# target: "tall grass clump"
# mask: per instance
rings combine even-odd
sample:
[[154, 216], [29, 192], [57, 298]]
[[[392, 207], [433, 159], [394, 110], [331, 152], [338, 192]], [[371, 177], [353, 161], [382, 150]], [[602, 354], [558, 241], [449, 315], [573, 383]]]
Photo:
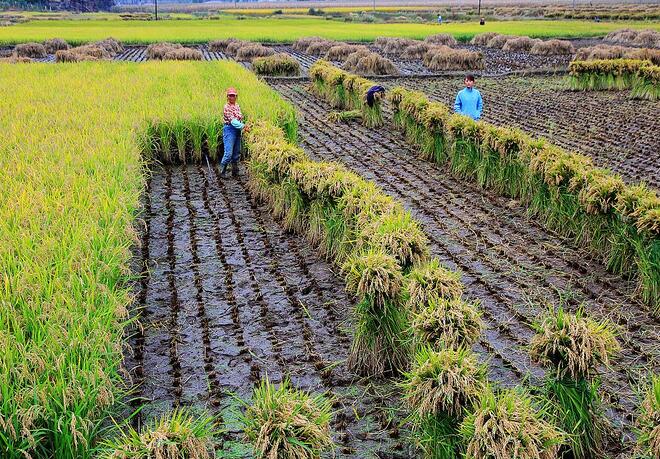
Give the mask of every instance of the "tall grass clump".
[[638, 431], [637, 452], [640, 458], [648, 459], [660, 457], [660, 375], [653, 374], [646, 388], [643, 400], [640, 409], [640, 415], [638, 419]]
[[[144, 165], [150, 159], [159, 159], [156, 138], [147, 135], [152, 124], [173, 127], [195, 119], [203, 128], [222, 118], [223, 101], [218, 97], [229, 84], [238, 88], [244, 113], [252, 120], [267, 120], [295, 139], [296, 130], [294, 109], [238, 63], [224, 62], [148, 62], [140, 65], [139, 73], [131, 63], [27, 66], [0, 64], [0, 129], [4, 135], [0, 147], [0, 233], [0, 272], [4, 273], [0, 295], [0, 386], [2, 393], [0, 404], [0, 449], [3, 457], [61, 458], [66, 459], [90, 457], [109, 414], [114, 414], [127, 389], [122, 368], [122, 342], [129, 320], [132, 248], [136, 240], [135, 221], [140, 212], [139, 198], [144, 186]], [[198, 128], [189, 131], [191, 146], [200, 136]], [[173, 139], [169, 128], [158, 139]], [[171, 155], [176, 153], [176, 143], [169, 142]]]
[[497, 394], [491, 390], [485, 390], [481, 394], [474, 411], [467, 415], [461, 425], [460, 432], [466, 444], [465, 456], [474, 459], [512, 458], [523, 459], [553, 459], [557, 457], [559, 447], [563, 440], [561, 433], [552, 425], [544, 420], [544, 411], [537, 401], [521, 390], [504, 390]]
[[296, 59], [285, 53], [279, 53], [274, 55], [265, 57], [258, 57], [252, 61], [252, 70], [258, 75], [281, 76], [296, 76], [300, 74], [300, 65]]
[[428, 347], [422, 347], [417, 352], [411, 369], [405, 373], [401, 386], [404, 392], [404, 398], [411, 410], [410, 419], [417, 444], [424, 453], [424, 458], [437, 459], [452, 459], [458, 457], [464, 450], [459, 431], [460, 424], [466, 414], [471, 410], [487, 387], [485, 366], [479, 362], [477, 356], [471, 351], [465, 348], [434, 350]]
[[122, 426], [117, 436], [104, 442], [100, 448], [99, 459], [150, 459], [154, 458], [171, 459], [187, 458], [196, 459], [211, 459], [215, 457], [214, 442], [218, 434], [218, 430], [215, 419], [211, 416], [195, 414], [185, 409], [175, 409], [174, 411], [153, 420], [138, 431], [131, 426]]
[[309, 73], [312, 83], [312, 89], [315, 94], [323, 98], [334, 107], [350, 110], [361, 110], [363, 123], [369, 127], [381, 126], [383, 122], [381, 103], [381, 93], [378, 93], [370, 106], [367, 99], [367, 94], [370, 88], [376, 85], [376, 83], [359, 76], [348, 73], [336, 67], [324, 60], [319, 60], [310, 68]]
[[402, 128], [408, 141], [420, 147], [420, 155], [424, 158], [441, 164], [448, 163], [453, 173], [460, 177], [472, 179], [484, 187], [490, 188], [504, 195], [522, 200], [528, 207], [531, 214], [539, 216], [547, 227], [571, 238], [579, 245], [587, 247], [603, 260], [606, 267], [611, 271], [634, 279], [638, 285], [637, 294], [660, 313], [660, 199], [655, 191], [641, 185], [628, 185], [617, 175], [607, 170], [595, 167], [591, 159], [583, 155], [565, 151], [540, 139], [535, 139], [515, 129], [494, 126], [481, 121], [477, 122], [467, 117], [450, 113], [449, 108], [440, 103], [430, 102], [424, 93], [396, 87], [389, 90], [388, 99], [392, 103], [394, 124]]
[[553, 371], [547, 378], [545, 389], [550, 402], [552, 413], [567, 436], [566, 450], [576, 459], [602, 457], [603, 422], [598, 391], [599, 385], [597, 370], [600, 365], [608, 365], [611, 356], [620, 349], [612, 326], [609, 322], [597, 322], [583, 316], [579, 310], [577, 314], [570, 314], [560, 308], [555, 312], [551, 312], [536, 326], [537, 334], [533, 337], [530, 348], [531, 358]]
[[331, 402], [323, 395], [312, 395], [304, 391], [293, 388], [288, 380], [283, 381], [278, 387], [265, 378], [254, 388], [251, 401], [240, 418], [245, 436], [253, 447], [255, 457], [261, 459], [291, 458], [302, 459], [318, 459], [323, 451], [331, 449], [333, 445], [329, 426], [332, 415]]

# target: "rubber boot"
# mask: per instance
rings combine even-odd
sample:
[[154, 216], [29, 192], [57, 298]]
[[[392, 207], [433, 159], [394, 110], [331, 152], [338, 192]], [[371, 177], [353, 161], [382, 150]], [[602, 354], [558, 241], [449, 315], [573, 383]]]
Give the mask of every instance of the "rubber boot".
[[239, 174], [239, 169], [238, 164], [239, 163], [235, 162], [233, 163], [232, 164], [232, 171], [231, 169], [232, 175], [233, 177], [237, 177]]
[[220, 175], [223, 177], [225, 177], [226, 176], [227, 168], [228, 165], [227, 164], [223, 164], [222, 166]]

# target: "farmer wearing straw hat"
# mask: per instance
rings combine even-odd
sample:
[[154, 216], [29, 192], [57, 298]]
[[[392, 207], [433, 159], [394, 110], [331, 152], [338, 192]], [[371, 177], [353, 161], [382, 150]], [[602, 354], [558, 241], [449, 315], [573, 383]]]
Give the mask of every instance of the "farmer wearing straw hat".
[[243, 121], [243, 116], [240, 107], [237, 102], [237, 92], [235, 88], [230, 87], [226, 90], [227, 102], [224, 106], [223, 113], [224, 122], [223, 133], [224, 154], [221, 160], [221, 174], [223, 177], [226, 173], [228, 165], [231, 161], [232, 167], [232, 176], [238, 176], [238, 162], [240, 158], [241, 138], [241, 131], [249, 129]]

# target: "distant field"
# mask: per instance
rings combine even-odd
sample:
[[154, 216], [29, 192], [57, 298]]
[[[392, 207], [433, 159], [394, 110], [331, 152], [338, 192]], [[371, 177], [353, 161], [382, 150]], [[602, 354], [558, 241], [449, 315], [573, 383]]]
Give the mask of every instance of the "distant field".
[[75, 44], [97, 40], [111, 36], [124, 42], [137, 44], [164, 41], [174, 41], [184, 43], [200, 43], [215, 39], [232, 37], [265, 42], [290, 42], [300, 37], [316, 35], [339, 40], [368, 41], [380, 36], [396, 36], [418, 38], [440, 32], [453, 34], [456, 38], [466, 40], [478, 33], [487, 31], [536, 37], [586, 37], [603, 35], [610, 31], [625, 27], [634, 28], [652, 28], [660, 31], [660, 23], [638, 22], [600, 22], [565, 20], [548, 21], [534, 20], [506, 21], [490, 21], [483, 27], [477, 23], [417, 24], [406, 23], [388, 24], [347, 23], [316, 18], [263, 18], [253, 17], [241, 20], [229, 16], [214, 20], [125, 21], [121, 20], [69, 20], [35, 21], [0, 28], [0, 44], [8, 45], [32, 41], [42, 41], [49, 38], [59, 37]]

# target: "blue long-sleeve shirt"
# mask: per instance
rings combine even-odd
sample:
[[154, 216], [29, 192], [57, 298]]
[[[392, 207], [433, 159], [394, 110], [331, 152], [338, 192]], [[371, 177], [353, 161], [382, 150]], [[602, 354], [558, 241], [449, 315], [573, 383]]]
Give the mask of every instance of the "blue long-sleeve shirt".
[[483, 107], [483, 103], [481, 95], [477, 89], [471, 88], [465, 88], [459, 92], [456, 97], [454, 107], [455, 112], [461, 114], [469, 116], [475, 120], [480, 119]]

